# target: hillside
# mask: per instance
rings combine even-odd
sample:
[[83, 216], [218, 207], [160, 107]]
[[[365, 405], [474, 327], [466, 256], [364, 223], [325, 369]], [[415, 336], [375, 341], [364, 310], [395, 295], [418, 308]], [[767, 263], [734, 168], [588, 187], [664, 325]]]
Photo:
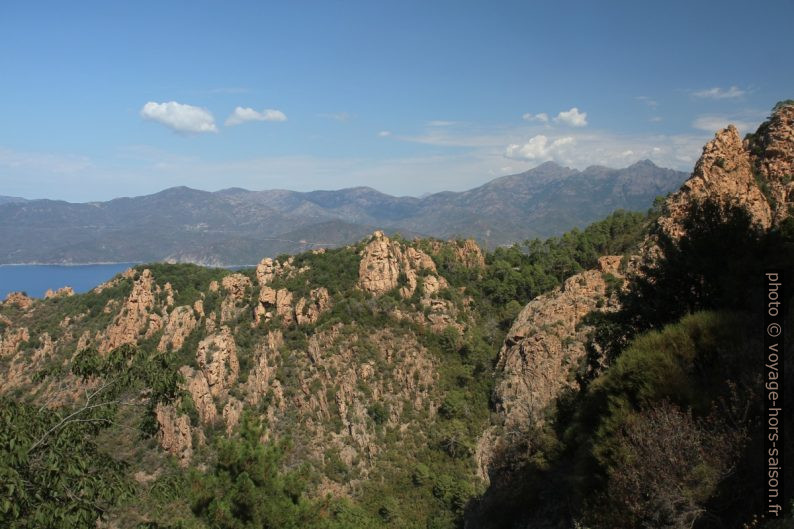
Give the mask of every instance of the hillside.
[[[39, 301], [14, 293], [0, 305], [0, 524], [11, 527], [260, 528], [599, 528], [783, 528], [792, 526], [791, 490], [780, 501], [786, 519], [770, 518], [761, 480], [765, 468], [762, 334], [764, 270], [794, 268], [794, 105], [782, 103], [755, 133], [742, 140], [734, 126], [717, 132], [681, 189], [646, 214], [617, 211], [587, 228], [486, 253], [473, 240], [407, 239], [377, 230], [352, 245], [260, 260], [256, 267], [234, 271], [183, 264], [140, 264], [82, 296], [63, 289]], [[517, 200], [520, 174], [454, 197], [459, 205], [507, 192]], [[334, 193], [319, 193], [316, 207], [344, 209], [346, 201]], [[579, 176], [546, 164], [544, 179], [559, 183]], [[176, 190], [209, 209], [214, 194]], [[782, 353], [788, 380], [792, 380], [791, 339]], [[787, 423], [780, 449], [791, 454], [794, 438]], [[248, 197], [248, 192], [228, 190], [219, 195]], [[794, 397], [790, 384], [781, 390], [790, 403]], [[360, 201], [380, 200], [368, 190]], [[794, 325], [790, 309], [782, 321]]]
[[389, 196], [367, 187], [302, 193], [282, 190], [260, 191], [229, 189], [212, 193], [183, 187], [168, 189], [153, 195], [92, 203], [75, 204], [60, 201], [0, 199], [0, 264], [33, 262], [48, 263], [125, 262], [172, 261], [216, 265], [254, 264], [263, 257], [354, 243], [377, 228], [406, 236], [471, 237], [490, 247], [559, 234], [574, 227], [582, 227], [617, 209], [646, 210], [656, 197], [676, 189], [685, 178], [685, 173], [659, 168], [647, 160], [619, 170], [593, 166], [582, 171], [571, 170], [549, 162], [524, 173], [499, 178], [477, 188], [462, 193], [444, 192], [421, 198]]

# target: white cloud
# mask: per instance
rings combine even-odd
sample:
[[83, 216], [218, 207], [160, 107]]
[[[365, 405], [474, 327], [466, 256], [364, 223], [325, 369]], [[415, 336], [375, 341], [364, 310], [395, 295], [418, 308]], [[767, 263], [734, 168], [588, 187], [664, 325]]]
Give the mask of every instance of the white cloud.
[[238, 106], [234, 110], [232, 114], [226, 119], [225, 124], [227, 126], [235, 126], [250, 121], [257, 121], [280, 122], [287, 121], [287, 118], [285, 114], [279, 110], [271, 109], [266, 109], [261, 112], [259, 112], [251, 108]]
[[658, 102], [655, 100], [647, 96], [637, 96], [635, 99], [642, 102], [646, 105], [652, 108], [656, 108], [658, 106]]
[[524, 145], [514, 144], [509, 145], [505, 151], [505, 157], [518, 160], [531, 161], [546, 161], [558, 158], [566, 145], [574, 144], [574, 138], [569, 136], [558, 138], [550, 142], [545, 135], [540, 134], [533, 137]]
[[737, 98], [743, 96], [746, 92], [740, 89], [736, 86], [732, 86], [725, 90], [719, 87], [710, 88], [694, 92], [693, 95], [700, 98], [719, 99], [728, 99]]
[[318, 117], [335, 120], [343, 123], [348, 121], [352, 117], [346, 112], [337, 112], [335, 113], [323, 113], [317, 114]]
[[387, 130], [379, 131], [377, 135], [380, 137], [387, 137], [391, 135], [391, 132]]
[[92, 167], [93, 163], [88, 157], [80, 155], [28, 152], [22, 152], [0, 147], [0, 166], [11, 171], [21, 171], [28, 170], [34, 172], [40, 172], [58, 174], [70, 174], [79, 173]]
[[754, 129], [754, 125], [746, 121], [731, 119], [725, 116], [709, 115], [701, 116], [694, 120], [692, 124], [693, 128], [713, 133], [719, 130], [726, 128], [729, 124], [734, 124], [741, 132], [748, 132]]
[[522, 119], [526, 121], [536, 121], [544, 123], [548, 123], [549, 119], [548, 114], [544, 113], [533, 114], [529, 113], [522, 114]]
[[587, 125], [587, 112], [580, 112], [577, 107], [573, 107], [569, 110], [560, 112], [555, 119], [556, 122], [561, 122], [574, 127], [583, 127]]
[[427, 122], [427, 126], [434, 127], [446, 127], [451, 126], [456, 124], [457, 122], [453, 121], [443, 120], [433, 120]]
[[215, 124], [213, 115], [207, 110], [199, 107], [179, 103], [174, 101], [163, 103], [147, 102], [139, 112], [144, 119], [160, 123], [179, 133], [191, 133], [218, 132]]

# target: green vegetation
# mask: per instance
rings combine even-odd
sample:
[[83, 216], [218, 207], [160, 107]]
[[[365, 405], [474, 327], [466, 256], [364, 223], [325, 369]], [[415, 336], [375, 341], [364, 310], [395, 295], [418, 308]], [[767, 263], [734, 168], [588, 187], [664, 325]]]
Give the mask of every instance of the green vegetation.
[[[358, 253], [359, 248], [339, 248], [337, 249], [328, 249], [321, 253], [307, 252], [292, 257], [292, 266], [298, 270], [306, 268], [305, 272], [294, 274], [285, 278], [278, 278], [271, 283], [273, 289], [285, 288], [291, 291], [295, 297], [303, 297], [308, 295], [310, 290], [324, 286], [332, 296], [339, 296], [348, 295], [353, 289], [358, 278], [360, 257]], [[288, 256], [280, 256], [277, 260], [283, 263], [287, 261]]]
[[[791, 269], [794, 264], [794, 223], [786, 221], [777, 229], [764, 233], [753, 226], [745, 210], [706, 202], [693, 204], [684, 223], [685, 235], [677, 241], [655, 232], [664, 256], [633, 277], [629, 290], [622, 294], [622, 309], [616, 313], [593, 315], [592, 355], [606, 354], [607, 370], [595, 369], [579, 391], [572, 391], [559, 398], [549, 425], [531, 432], [521, 445], [530, 447], [526, 454], [514, 458], [493, 487], [473, 506], [470, 521], [482, 527], [505, 527], [517, 520], [557, 520], [589, 527], [632, 528], [643, 527], [741, 527], [766, 510], [765, 492], [758, 487], [764, 467], [761, 388], [760, 333], [764, 308], [763, 270], [776, 268]], [[790, 452], [794, 446], [789, 438], [785, 451]]]
[[[466, 325], [464, 333], [451, 326], [438, 334], [407, 319], [397, 321], [390, 316], [396, 308], [407, 314], [428, 312], [420, 303], [422, 277], [416, 294], [406, 301], [395, 291], [374, 299], [356, 288], [361, 246], [296, 255], [290, 264], [298, 272], [274, 280], [273, 288], [288, 288], [296, 297], [308, 295], [313, 288], [326, 287], [332, 298], [332, 306], [315, 325], [286, 327], [278, 376], [288, 397], [296, 390], [309, 335], [342, 323], [345, 332], [359, 337], [358, 361], [373, 361], [384, 377], [391, 368], [368, 336], [382, 328], [417, 341], [434, 357], [440, 378], [431, 390], [437, 405], [435, 420], [406, 403], [403, 420], [412, 418], [427, 426], [400, 441], [389, 422], [390, 404], [373, 401], [366, 410], [383, 454], [352, 502], [308, 498], [316, 494], [305, 487], [321, 474], [342, 483], [355, 478], [355, 472], [342, 461], [338, 452], [328, 452], [325, 467], [284, 471], [284, 456], [295, 457], [289, 444], [260, 443], [263, 427], [247, 416], [237, 434], [227, 439], [218, 428], [204, 427], [207, 445], [194, 456], [208, 467], [206, 471], [182, 470], [171, 465], [150, 485], [142, 486], [130, 478], [150, 457], [156, 403], [175, 402], [195, 427], [200, 423], [194, 401], [178, 390], [180, 365], [195, 365], [194, 351], [206, 332], [201, 326], [189, 334], [181, 350], [154, 354], [160, 333], [139, 341], [139, 347], [124, 346], [103, 357], [91, 348], [81, 351], [57, 351], [50, 370], [37, 375], [39, 381], [65, 376], [64, 365], [83, 380], [102, 380], [111, 384], [100, 395], [108, 405], [77, 413], [84, 420], [57, 430], [51, 438], [71, 447], [49, 458], [57, 467], [76, 465], [75, 479], [94, 465], [102, 465], [93, 489], [83, 485], [79, 511], [53, 487], [52, 499], [23, 486], [28, 502], [20, 500], [4, 511], [18, 527], [36, 526], [45, 512], [51, 520], [68, 520], [71, 527], [89, 526], [99, 516], [110, 516], [141, 527], [414, 527], [450, 528], [461, 525], [467, 504], [481, 489], [475, 479], [474, 453], [477, 440], [490, 421], [493, 364], [506, 327], [527, 299], [551, 288], [570, 275], [595, 263], [599, 253], [624, 251], [637, 241], [647, 218], [639, 214], [619, 212], [581, 232], [577, 230], [555, 240], [529, 242], [522, 248], [501, 249], [486, 256], [488, 265], [484, 270], [462, 266], [449, 244], [433, 255], [440, 271], [452, 286], [442, 296], [455, 306]], [[101, 292], [46, 300], [39, 309], [31, 332], [61, 336], [63, 317], [79, 318], [90, 334], [107, 326], [131, 288], [133, 279], [117, 277], [114, 284]], [[233, 272], [187, 265], [155, 264], [135, 267], [138, 274], [148, 267], [161, 291], [157, 306], [165, 305], [165, 283], [171, 283], [175, 305], [191, 305], [201, 298], [206, 313], [219, 310], [223, 294], [209, 291], [209, 284]], [[277, 318], [259, 329], [252, 329], [247, 309], [232, 323], [241, 370], [240, 381], [246, 380], [258, 342], [266, 331], [282, 327]], [[5, 421], [20, 421], [3, 432], [43, 429], [55, 419], [78, 411], [71, 408], [44, 415], [29, 405], [4, 400]], [[24, 476], [39, 468], [35, 464], [3, 457], [3, 472]], [[122, 403], [130, 402], [144, 390], [146, 398], [130, 408]], [[332, 430], [341, 432], [343, 417], [333, 417]], [[7, 434], [6, 442], [16, 449], [22, 441]], [[474, 304], [465, 310], [461, 286]], [[142, 467], [151, 474], [157, 467], [151, 461]], [[22, 317], [11, 308], [3, 308], [11, 318]], [[337, 410], [332, 387], [327, 401]], [[252, 268], [240, 272], [255, 281]], [[359, 383], [359, 390], [371, 394], [369, 386]], [[283, 420], [297, 424], [298, 418], [289, 415]], [[254, 291], [245, 293], [247, 302], [253, 301]], [[311, 388], [321, 391], [316, 379]]]
[[106, 455], [99, 453], [95, 435], [104, 427], [109, 415], [107, 410], [97, 408], [80, 415], [80, 421], [63, 421], [69, 416], [66, 409], [60, 414], [49, 413], [33, 406], [2, 398], [0, 404], [0, 492], [0, 526], [11, 528], [32, 528], [93, 527], [96, 519], [104, 510], [129, 496], [131, 491], [124, 478], [124, 466]]
[[216, 281], [220, 282], [223, 277], [232, 273], [230, 270], [221, 268], [211, 268], [203, 267], [192, 264], [179, 264], [151, 263], [134, 267], [139, 273], [148, 268], [159, 285], [163, 286], [169, 282], [175, 293], [174, 302], [175, 306], [184, 305], [189, 305], [202, 298], [202, 294], [208, 292], [208, 288], [211, 281]]
[[558, 285], [570, 276], [587, 269], [596, 268], [598, 257], [605, 255], [622, 255], [635, 248], [645, 234], [650, 223], [658, 214], [658, 210], [653, 210], [646, 215], [634, 212], [618, 211], [582, 230], [575, 229], [561, 236], [543, 241], [536, 239], [508, 248], [499, 248], [487, 256], [488, 268], [481, 285], [482, 292], [494, 305], [506, 307], [510, 302], [515, 301], [522, 305], [538, 295]]
[[[136, 347], [123, 346], [103, 356], [93, 349], [58, 348], [31, 385], [42, 388], [72, 375], [85, 383], [87, 393], [65, 406], [42, 407], [45, 391], [0, 399], [0, 525], [11, 527], [94, 527], [97, 519], [117, 521], [122, 528], [346, 528], [569, 527], [713, 527], [738, 527], [761, 511], [763, 499], [756, 490], [761, 406], [757, 364], [760, 279], [766, 267], [790, 269], [794, 263], [794, 220], [766, 234], [754, 227], [745, 211], [709, 203], [693, 204], [679, 241], [654, 231], [664, 257], [631, 278], [624, 292], [622, 280], [604, 273], [608, 291], [620, 297], [620, 311], [590, 315], [589, 369], [578, 365], [580, 388], [566, 392], [548, 411], [546, 424], [532, 426], [524, 438], [512, 439], [498, 456], [488, 489], [477, 477], [477, 443], [492, 424], [495, 360], [507, 330], [525, 303], [583, 270], [595, 267], [599, 256], [633, 253], [660, 211], [660, 203], [647, 214], [618, 211], [595, 225], [544, 241], [535, 240], [487, 254], [485, 268], [463, 266], [457, 254], [463, 243], [407, 242], [428, 251], [450, 286], [439, 294], [454, 316], [442, 331], [420, 322], [433, 312], [422, 304], [422, 274], [416, 294], [405, 300], [399, 293], [408, 276], [392, 291], [376, 298], [356, 288], [362, 245], [294, 256], [291, 273], [275, 279], [272, 288], [288, 288], [296, 299], [324, 286], [333, 302], [314, 324], [285, 326], [279, 317], [253, 327], [251, 309], [256, 301], [256, 288], [247, 289], [235, 312], [214, 324], [227, 326], [234, 335], [241, 374], [229, 394], [239, 400], [269, 331], [281, 331], [283, 343], [268, 361], [273, 380], [279, 380], [287, 408], [275, 424], [265, 424], [267, 405], [277, 399], [272, 388], [256, 406], [247, 407], [237, 428], [228, 436], [221, 420], [194, 430], [192, 465], [184, 468], [155, 448], [155, 406], [170, 403], [199, 427], [197, 403], [180, 389], [179, 366], [198, 367], [194, 351], [209, 332], [203, 318], [178, 351], [154, 352], [163, 330], [140, 336]], [[120, 278], [103, 292], [39, 302], [32, 319], [14, 307], [2, 307], [3, 317], [27, 323], [34, 338], [20, 354], [30, 358], [45, 331], [56, 339], [68, 331], [63, 318], [72, 317], [90, 337], [110, 324], [134, 279]], [[330, 436], [347, 436], [352, 408], [336, 398], [346, 383], [365, 400], [360, 408], [371, 452], [352, 455], [331, 444], [317, 451], [297, 403], [307, 393], [328, 403], [316, 419]], [[184, 265], [148, 265], [163, 296], [166, 281], [175, 289], [175, 306], [203, 301], [205, 314], [218, 313], [225, 295], [208, 288], [232, 271]], [[319, 362], [315, 355], [331, 356], [344, 347], [357, 366], [369, 365], [370, 375], [344, 380], [344, 366]], [[412, 353], [421, 354], [431, 373], [399, 372]], [[318, 354], [309, 344], [330, 336]], [[421, 405], [413, 405], [416, 393], [425, 392]], [[408, 384], [416, 384], [416, 392], [399, 393]], [[255, 281], [253, 268], [239, 272]], [[339, 499], [342, 485], [350, 498]]]

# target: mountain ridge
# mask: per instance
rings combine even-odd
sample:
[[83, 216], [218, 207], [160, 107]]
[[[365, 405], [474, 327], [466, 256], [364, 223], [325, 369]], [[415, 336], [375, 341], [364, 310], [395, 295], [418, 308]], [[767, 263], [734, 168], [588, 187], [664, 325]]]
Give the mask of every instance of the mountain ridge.
[[[56, 264], [80, 262], [135, 262], [183, 259], [190, 255], [191, 262], [233, 265], [258, 261], [262, 256], [295, 253], [316, 247], [298, 242], [292, 245], [270, 244], [271, 239], [289, 239], [288, 233], [301, 229], [312, 241], [311, 225], [324, 232], [330, 247], [353, 243], [376, 227], [386, 232], [441, 237], [471, 237], [488, 247], [510, 244], [532, 238], [556, 235], [574, 227], [584, 226], [616, 209], [645, 210], [656, 196], [673, 191], [688, 176], [682, 172], [661, 168], [646, 160], [621, 169], [592, 166], [580, 171], [547, 162], [525, 172], [500, 177], [464, 192], [443, 191], [420, 198], [388, 195], [368, 186], [304, 192], [285, 190], [250, 191], [240, 188], [228, 188], [213, 192], [179, 186], [136, 197], [120, 197], [104, 202], [73, 203], [46, 199], [18, 201], [0, 200], [0, 263], [38, 262]], [[345, 237], [343, 231], [329, 239], [329, 221], [341, 221], [357, 238]], [[240, 239], [250, 241], [250, 249], [239, 243]], [[208, 253], [197, 254], [195, 249], [204, 247]]]
[[[84, 295], [62, 288], [38, 300], [13, 292], [0, 306], [0, 431], [16, 434], [0, 438], [0, 469], [13, 479], [13, 512], [0, 512], [0, 520], [33, 520], [43, 510], [83, 509], [84, 527], [245, 527], [252, 508], [269, 509], [269, 525], [330, 529], [405, 527], [409, 529], [571, 527], [700, 527], [694, 522], [717, 520], [725, 527], [790, 528], [791, 519], [755, 524], [768, 499], [757, 486], [766, 460], [760, 421], [765, 397], [759, 390], [763, 365], [758, 356], [763, 285], [746, 280], [772, 268], [789, 269], [794, 258], [794, 105], [777, 110], [759, 133], [742, 140], [734, 126], [718, 132], [679, 191], [646, 214], [620, 212], [564, 236], [484, 253], [473, 240], [404, 239], [376, 231], [353, 245], [261, 260], [256, 267], [237, 271], [162, 263], [135, 266]], [[60, 474], [61, 481], [42, 474], [38, 453]], [[98, 478], [95, 487], [74, 487], [88, 473]], [[113, 487], [124, 487], [128, 496], [104, 494]], [[226, 524], [217, 524], [217, 513], [228, 512]], [[794, 446], [786, 435], [785, 453]]]

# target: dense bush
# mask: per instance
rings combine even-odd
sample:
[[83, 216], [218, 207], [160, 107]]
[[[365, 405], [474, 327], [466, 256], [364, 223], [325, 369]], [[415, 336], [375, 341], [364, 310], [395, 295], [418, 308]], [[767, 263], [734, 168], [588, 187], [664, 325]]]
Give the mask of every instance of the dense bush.
[[499, 248], [487, 256], [488, 267], [482, 282], [482, 294], [496, 306], [506, 306], [513, 300], [522, 304], [561, 283], [573, 274], [596, 267], [599, 255], [622, 255], [637, 245], [644, 235], [650, 221], [659, 213], [655, 209], [645, 215], [635, 212], [617, 211], [605, 219], [589, 226], [582, 231], [575, 229], [559, 237], [555, 237], [542, 241], [537, 239], [507, 248]]

